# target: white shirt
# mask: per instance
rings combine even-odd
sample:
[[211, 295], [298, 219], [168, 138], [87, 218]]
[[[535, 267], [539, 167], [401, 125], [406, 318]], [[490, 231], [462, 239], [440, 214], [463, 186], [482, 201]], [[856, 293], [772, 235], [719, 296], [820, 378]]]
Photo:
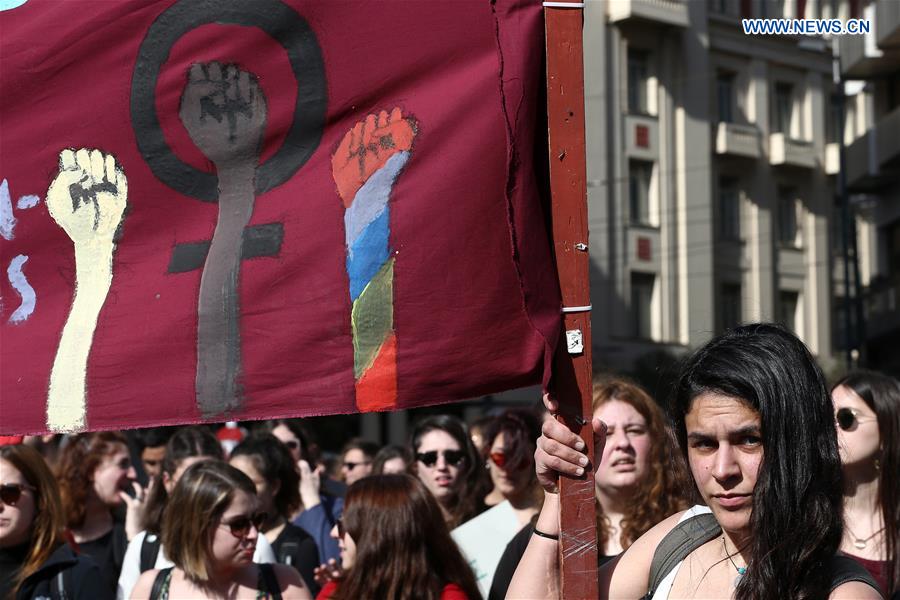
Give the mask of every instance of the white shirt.
[[[651, 600], [667, 600], [679, 570], [683, 563], [683, 559], [666, 575], [657, 588]], [[706, 513], [713, 512], [707, 506], [699, 505], [695, 505], [686, 511], [679, 520], [678, 523], [681, 523], [693, 517]]]
[[[117, 592], [117, 600], [124, 600], [128, 599], [141, 574], [140, 569], [140, 558], [142, 543], [148, 532], [142, 531], [130, 541], [123, 560], [123, 564], [118, 581]], [[263, 534], [259, 534], [252, 562], [261, 563], [275, 563], [276, 559], [270, 543]], [[156, 569], [168, 568], [174, 565], [165, 554], [164, 549], [161, 544], [154, 567]]]

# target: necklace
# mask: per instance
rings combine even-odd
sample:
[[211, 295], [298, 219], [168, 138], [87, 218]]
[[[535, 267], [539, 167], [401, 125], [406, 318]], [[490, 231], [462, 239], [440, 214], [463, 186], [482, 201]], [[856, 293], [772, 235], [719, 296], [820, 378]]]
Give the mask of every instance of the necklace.
[[738, 574], [735, 578], [733, 583], [733, 587], [737, 587], [743, 576], [746, 572], [746, 567], [738, 567], [733, 560], [732, 555], [728, 553], [724, 534], [722, 537], [723, 546], [723, 550], [734, 568]]
[[845, 523], [845, 527], [850, 535], [853, 539], [853, 545], [857, 548], [861, 550], [867, 548], [867, 543], [886, 528], [884, 526], [867, 537], [865, 538], [860, 538], [851, 530], [849, 526]]

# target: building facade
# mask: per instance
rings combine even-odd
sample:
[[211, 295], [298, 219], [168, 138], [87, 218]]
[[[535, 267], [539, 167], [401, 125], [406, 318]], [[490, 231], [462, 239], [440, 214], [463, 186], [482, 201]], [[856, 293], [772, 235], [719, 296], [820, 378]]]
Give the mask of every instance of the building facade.
[[635, 372], [698, 346], [717, 333], [744, 321], [779, 321], [797, 333], [827, 370], [836, 365], [835, 290], [843, 281], [835, 282], [839, 226], [839, 107], [835, 100], [831, 39], [803, 36], [749, 36], [741, 28], [741, 17], [813, 17], [850, 16], [850, 4], [817, 0], [615, 0], [587, 3], [585, 10], [585, 47], [588, 186], [592, 262], [593, 330], [596, 368]]

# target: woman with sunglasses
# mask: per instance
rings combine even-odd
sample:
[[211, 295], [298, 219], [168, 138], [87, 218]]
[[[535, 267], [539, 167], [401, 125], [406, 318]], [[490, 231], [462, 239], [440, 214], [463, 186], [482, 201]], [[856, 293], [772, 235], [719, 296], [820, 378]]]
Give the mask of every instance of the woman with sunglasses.
[[[142, 573], [152, 569], [168, 567], [173, 564], [162, 541], [163, 517], [170, 500], [170, 496], [184, 472], [195, 463], [223, 459], [222, 446], [208, 428], [191, 426], [178, 429], [168, 440], [159, 475], [151, 481], [144, 507], [143, 530], [129, 542], [118, 578], [117, 599], [129, 598], [133, 587]], [[263, 536], [256, 545], [255, 563], [275, 563], [275, 556], [267, 540]]]
[[[136, 504], [126, 503], [127, 492], [136, 491], [139, 497], [143, 490], [135, 482], [136, 474], [131, 461], [126, 439], [120, 432], [99, 432], [71, 436], [63, 449], [57, 467], [57, 476], [66, 523], [81, 553], [92, 557], [100, 568], [103, 593], [110, 597], [116, 595], [116, 585], [123, 562], [129, 536], [126, 530], [126, 521], [130, 524], [138, 520], [133, 513], [139, 508]], [[122, 519], [122, 509], [126, 507], [132, 512], [131, 518]], [[135, 534], [138, 526], [128, 528]]]
[[411, 438], [411, 446], [414, 457], [413, 471], [435, 498], [439, 505], [449, 528], [453, 529], [485, 510], [484, 500], [487, 483], [478, 455], [463, 423], [455, 417], [447, 415], [436, 415], [424, 419], [415, 426]]
[[543, 498], [534, 470], [533, 456], [535, 451], [535, 441], [540, 435], [540, 420], [533, 413], [523, 410], [508, 410], [489, 422], [484, 430], [485, 448], [485, 463], [494, 489], [485, 497], [485, 505], [494, 506], [504, 501], [509, 502], [520, 525], [524, 527], [539, 510]]
[[89, 600], [113, 597], [102, 589], [99, 569], [90, 557], [77, 555], [64, 538], [64, 516], [56, 481], [40, 454], [32, 447], [21, 445], [0, 446], [0, 598], [19, 600], [38, 598], [59, 598], [63, 593], [71, 600]]
[[344, 515], [331, 533], [340, 544], [343, 569], [331, 574], [336, 577], [326, 582], [317, 600], [362, 599], [423, 600], [477, 600], [480, 595], [472, 572], [450, 535], [443, 514], [434, 497], [419, 480], [409, 475], [375, 475], [359, 480], [348, 489]]
[[844, 533], [840, 549], [861, 563], [876, 579], [886, 597], [900, 597], [900, 382], [891, 377], [871, 371], [857, 371], [841, 379], [832, 390], [838, 439], [844, 475]]
[[310, 599], [311, 595], [297, 571], [285, 565], [253, 563], [253, 556], [259, 536], [259, 529], [266, 520], [266, 515], [260, 512], [254, 483], [241, 471], [221, 461], [210, 460], [194, 464], [184, 472], [174, 489], [164, 514], [162, 541], [173, 563], [172, 567], [151, 570], [142, 574], [130, 597], [137, 599], [164, 600], [171, 598], [205, 598]]
[[[671, 411], [676, 436], [702, 504], [665, 519], [636, 540], [622, 555], [600, 567], [599, 598], [732, 598], [736, 600], [803, 599], [876, 600], [881, 597], [871, 576], [855, 561], [838, 553], [842, 535], [841, 468], [832, 404], [821, 373], [809, 351], [797, 337], [779, 326], [753, 323], [732, 329], [704, 345], [685, 361], [674, 389]], [[553, 418], [545, 422], [535, 458], [537, 474], [546, 491], [544, 504], [528, 547], [510, 586], [509, 597], [559, 597], [559, 476], [583, 477], [589, 462], [582, 439]], [[599, 453], [602, 457], [606, 430], [602, 420], [591, 420]], [[552, 413], [560, 407], [550, 398], [544, 402]]]
[[228, 462], [247, 475], [255, 485], [261, 511], [269, 516], [259, 530], [271, 545], [278, 563], [293, 566], [301, 575], [314, 594], [319, 590], [313, 576], [315, 568], [320, 564], [319, 554], [315, 541], [306, 531], [290, 523], [289, 518], [300, 504], [298, 485], [299, 476], [295, 470], [292, 458], [287, 448], [271, 434], [257, 433], [245, 439], [234, 448]]

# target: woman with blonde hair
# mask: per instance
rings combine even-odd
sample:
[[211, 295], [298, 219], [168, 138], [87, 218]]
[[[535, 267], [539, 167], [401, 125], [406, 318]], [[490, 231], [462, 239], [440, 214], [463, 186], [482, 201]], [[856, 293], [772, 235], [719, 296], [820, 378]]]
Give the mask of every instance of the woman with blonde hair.
[[253, 563], [253, 557], [260, 529], [267, 516], [260, 512], [255, 485], [242, 471], [221, 461], [211, 460], [197, 463], [188, 468], [175, 486], [163, 517], [162, 542], [174, 566], [143, 573], [132, 591], [131, 598], [162, 600], [170, 598], [236, 598], [240, 597], [300, 599], [305, 600], [312, 598], [298, 571], [285, 565]]
[[89, 557], [76, 555], [64, 537], [65, 520], [56, 481], [41, 455], [30, 446], [18, 445], [0, 446], [0, 600], [21, 600], [42, 597], [58, 598], [64, 595], [71, 600], [91, 600], [111, 597], [100, 588], [100, 573], [98, 567]]

